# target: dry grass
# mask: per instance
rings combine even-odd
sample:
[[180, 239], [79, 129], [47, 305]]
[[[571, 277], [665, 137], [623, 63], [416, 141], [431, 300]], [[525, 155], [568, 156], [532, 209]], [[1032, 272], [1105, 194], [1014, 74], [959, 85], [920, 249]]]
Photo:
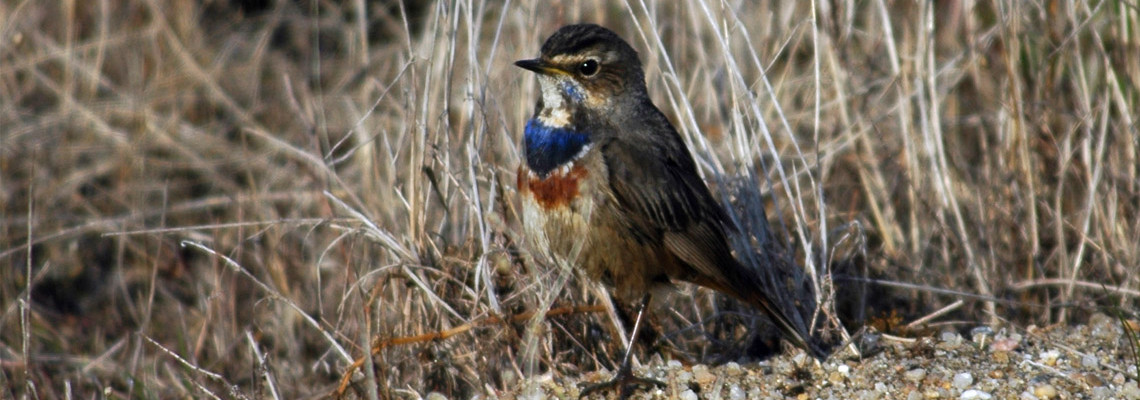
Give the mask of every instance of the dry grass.
[[[449, 339], [387, 347], [363, 363], [350, 395], [387, 398], [438, 390], [461, 398], [507, 387], [525, 373], [571, 376], [609, 366], [617, 351], [607, 317], [590, 311], [503, 323], [491, 321], [549, 307], [597, 304], [596, 288], [574, 279], [559, 291], [557, 272], [528, 257], [515, 232], [513, 183], [521, 126], [532, 110], [536, 81], [510, 63], [536, 55], [542, 39], [564, 23], [591, 21], [611, 26], [642, 51], [652, 95], [684, 134], [706, 175], [759, 175], [773, 224], [816, 285], [827, 321], [858, 327], [864, 315], [896, 314], [908, 321], [953, 303], [934, 323], [964, 329], [978, 322], [1021, 325], [1080, 322], [1090, 309], [1109, 307], [1135, 312], [1140, 284], [1140, 114], [1140, 10], [1135, 2], [892, 2], [768, 3], [567, 1], [546, 5], [455, 2], [408, 7], [387, 2], [269, 1], [244, 9], [223, 1], [159, 0], [0, 1], [0, 297], [0, 397], [312, 397], [332, 393], [346, 367], [380, 341], [468, 326]], [[709, 361], [746, 338], [749, 323], [711, 293], [684, 287], [659, 314], [662, 343], [679, 357]], [[646, 354], [670, 353], [641, 345]]]

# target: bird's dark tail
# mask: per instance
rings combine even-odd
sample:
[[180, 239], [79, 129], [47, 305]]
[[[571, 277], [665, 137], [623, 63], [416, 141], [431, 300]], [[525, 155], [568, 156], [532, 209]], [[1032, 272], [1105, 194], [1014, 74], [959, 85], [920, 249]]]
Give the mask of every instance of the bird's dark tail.
[[[799, 308], [794, 305], [805, 300], [798, 301], [794, 299], [778, 302], [774, 298], [769, 292], [769, 288], [779, 290], [772, 285], [765, 285], [759, 271], [755, 271], [748, 267], [739, 263], [734, 259], [729, 260], [721, 259], [722, 265], [731, 265], [731, 268], [722, 268], [725, 280], [722, 288], [714, 288], [756, 308], [764, 312], [780, 330], [784, 338], [799, 347], [804, 349], [815, 358], [823, 360], [827, 356], [827, 352], [813, 340], [804, 318], [800, 317]], [[799, 299], [805, 298], [803, 293], [795, 292], [787, 294]], [[775, 257], [769, 257], [768, 262], [779, 262]], [[773, 265], [768, 265], [764, 268], [777, 268]], [[777, 296], [776, 299], [788, 296]]]
[[774, 302], [757, 281], [751, 290], [734, 290], [735, 297], [765, 312], [782, 333], [784, 338], [799, 347], [804, 349], [814, 357], [821, 360], [827, 357], [827, 353], [813, 341], [807, 327], [803, 322], [802, 318], [793, 319], [785, 309]]

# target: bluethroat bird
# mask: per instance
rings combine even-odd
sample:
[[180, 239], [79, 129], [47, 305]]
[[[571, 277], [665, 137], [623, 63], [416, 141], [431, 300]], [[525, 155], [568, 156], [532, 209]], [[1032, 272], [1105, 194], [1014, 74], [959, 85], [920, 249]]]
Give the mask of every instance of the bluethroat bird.
[[[589, 277], [613, 288], [618, 298], [641, 299], [631, 336], [636, 337], [651, 290], [675, 280], [687, 281], [725, 293], [767, 313], [788, 339], [818, 356], [822, 355], [763, 290], [759, 276], [734, 259], [725, 233], [736, 228], [698, 174], [693, 159], [679, 134], [648, 96], [643, 69], [637, 52], [615, 33], [598, 25], [582, 24], [562, 27], [543, 43], [540, 58], [516, 61], [517, 66], [537, 73], [541, 89], [534, 116], [526, 123], [524, 140], [525, 160], [518, 170], [517, 183], [521, 198], [523, 227], [532, 248], [580, 267]], [[662, 385], [658, 381], [633, 376], [630, 369], [631, 340], [615, 379], [586, 389], [581, 395], [616, 387], [623, 398], [628, 385]]]

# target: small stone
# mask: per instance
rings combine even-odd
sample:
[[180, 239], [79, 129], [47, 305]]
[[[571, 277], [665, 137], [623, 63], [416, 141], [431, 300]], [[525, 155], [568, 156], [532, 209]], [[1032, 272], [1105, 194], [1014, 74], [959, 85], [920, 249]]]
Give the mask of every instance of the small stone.
[[944, 331], [940, 333], [941, 347], [951, 350], [957, 349], [962, 343], [964, 338], [956, 332], [952, 331]]
[[968, 388], [973, 382], [973, 378], [971, 374], [966, 372], [956, 374], [953, 378], [952, 381], [953, 386], [961, 390]]
[[674, 369], [683, 367], [683, 364], [678, 360], [669, 360], [666, 364], [668, 368]]
[[705, 385], [713, 383], [716, 379], [716, 375], [710, 373], [707, 366], [703, 365], [695, 365], [692, 369], [693, 380], [700, 385]]
[[1117, 372], [1113, 377], [1111, 381], [1114, 385], [1120, 386], [1125, 384], [1126, 380], [1125, 376], [1121, 373]]
[[1045, 364], [1051, 366], [1056, 366], [1057, 362], [1061, 355], [1059, 351], [1055, 350], [1049, 350], [1039, 353], [1039, 359]]
[[875, 393], [874, 391], [866, 390], [861, 390], [856, 393], [856, 398], [860, 400], [877, 400], [883, 397], [881, 393]]
[[738, 384], [732, 384], [729, 389], [729, 396], [728, 396], [730, 400], [742, 400], [747, 399], [747, 394]]
[[735, 362], [730, 361], [723, 366], [724, 371], [730, 376], [736, 376], [740, 375], [743, 371], [740, 365]]
[[1106, 385], [1104, 381], [1101, 377], [1094, 373], [1089, 372], [1087, 373], [1080, 372], [1075, 374], [1073, 377], [1091, 387], [1097, 387]]
[[995, 352], [1007, 352], [1015, 350], [1019, 345], [1020, 341], [1012, 338], [1001, 338], [994, 340], [990, 346], [991, 350]]
[[845, 380], [844, 375], [836, 371], [828, 374], [828, 382], [834, 385], [838, 386], [842, 386]]
[[1085, 354], [1081, 360], [1082, 367], [1089, 369], [1099, 369], [1099, 361], [1096, 356], [1089, 354]]
[[1095, 387], [1091, 390], [1092, 397], [1090, 398], [1097, 400], [1107, 399], [1111, 399], [1115, 393], [1114, 390], [1109, 388], [1105, 386], [1101, 386]]
[[1032, 394], [1040, 399], [1050, 399], [1056, 397], [1058, 394], [1057, 389], [1051, 384], [1046, 383], [1037, 386], [1032, 389]]
[[797, 365], [801, 365], [805, 364], [808, 356], [806, 353], [801, 352], [796, 354], [793, 357], [793, 363]]
[[837, 371], [841, 374], [846, 377], [850, 376], [851, 369], [849, 365], [843, 364], [842, 364], [837, 367]]
[[965, 391], [960, 395], [959, 399], [964, 400], [985, 400], [993, 398], [989, 393], [977, 390], [971, 389]]
[[1130, 380], [1121, 387], [1120, 394], [1123, 398], [1132, 399], [1140, 399], [1140, 387], [1135, 380]]
[[437, 392], [431, 392], [425, 396], [425, 400], [447, 400], [447, 397], [441, 393]]
[[903, 376], [908, 380], [914, 382], [920, 382], [925, 378], [926, 374], [926, 370], [921, 368], [918, 368], [907, 371]]
[[699, 398], [696, 393], [691, 390], [692, 389], [687, 389], [680, 394], [679, 397], [682, 400], [698, 400]]

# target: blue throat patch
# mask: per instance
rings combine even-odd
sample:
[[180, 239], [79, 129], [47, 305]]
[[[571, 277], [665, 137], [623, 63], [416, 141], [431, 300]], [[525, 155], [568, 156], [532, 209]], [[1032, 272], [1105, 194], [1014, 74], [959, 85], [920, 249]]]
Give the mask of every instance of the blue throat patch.
[[580, 92], [576, 86], [565, 81], [564, 81], [559, 85], [564, 94], [568, 97], [575, 103], [581, 103], [585, 100], [585, 96]]
[[524, 141], [526, 161], [529, 168], [538, 175], [545, 177], [549, 172], [570, 161], [590, 142], [589, 135], [566, 128], [549, 127], [541, 122], [536, 118], [532, 118], [526, 123]]

